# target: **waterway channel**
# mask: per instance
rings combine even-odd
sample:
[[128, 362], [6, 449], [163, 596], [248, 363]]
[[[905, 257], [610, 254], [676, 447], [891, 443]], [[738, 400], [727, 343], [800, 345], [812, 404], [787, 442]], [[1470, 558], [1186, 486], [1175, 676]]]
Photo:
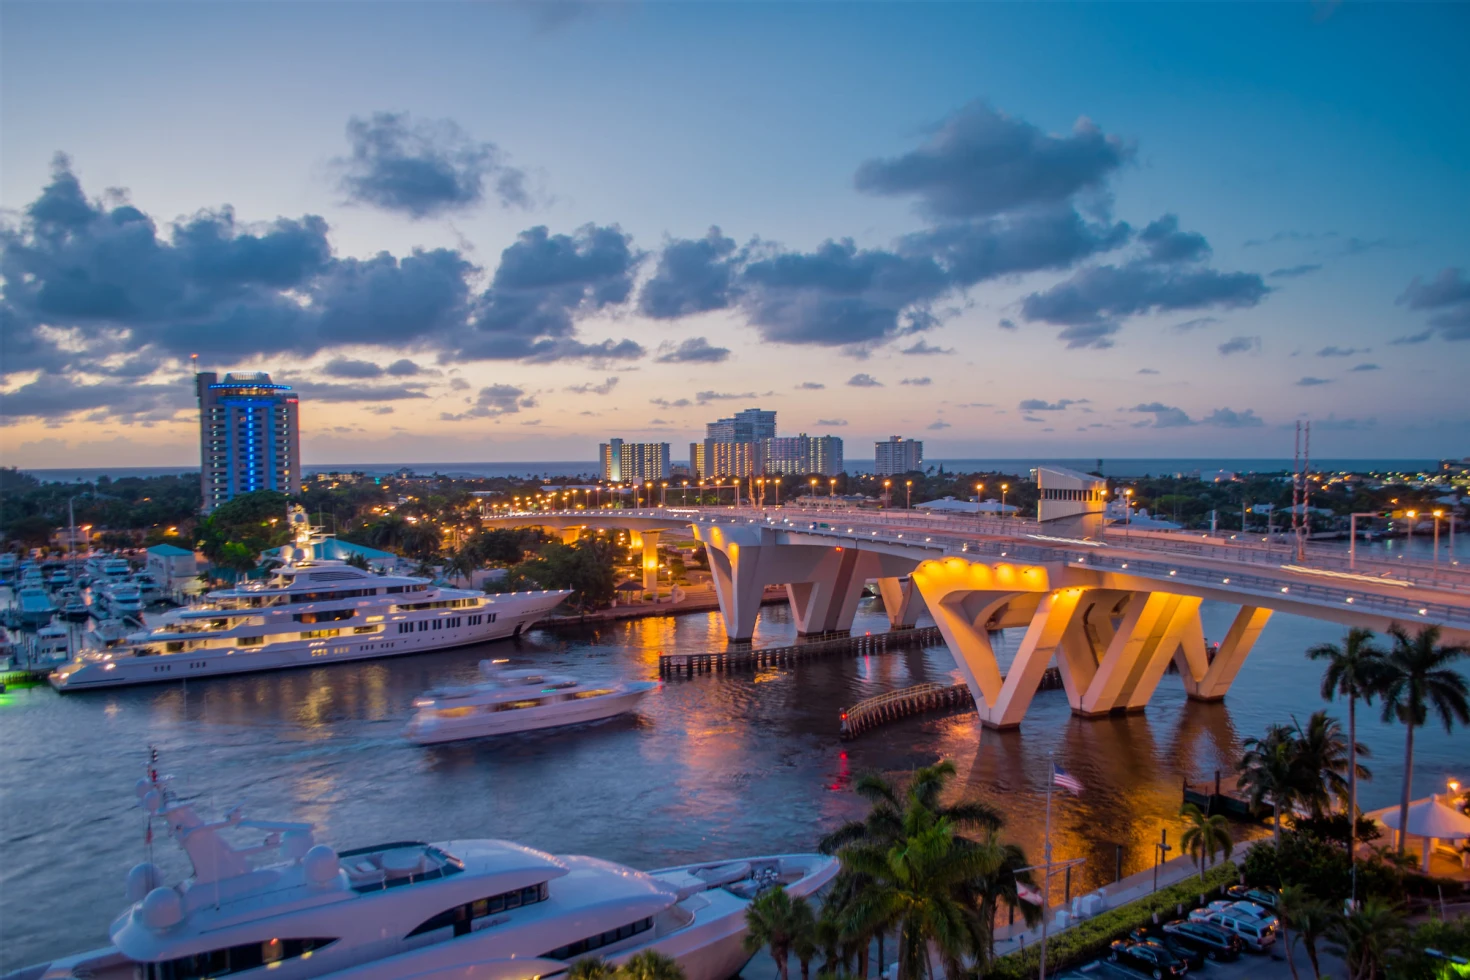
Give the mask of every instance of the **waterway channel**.
[[[1126, 874], [1150, 867], [1161, 828], [1176, 839], [1182, 779], [1204, 780], [1234, 764], [1242, 738], [1317, 709], [1320, 667], [1302, 656], [1306, 647], [1341, 635], [1334, 625], [1282, 615], [1273, 619], [1224, 704], [1191, 704], [1170, 674], [1145, 713], [1093, 721], [1071, 717], [1063, 691], [1040, 692], [1019, 732], [982, 732], [972, 714], [907, 719], [846, 744], [838, 740], [839, 711], [865, 696], [926, 681], [952, 683], [959, 677], [945, 647], [821, 661], [789, 669], [673, 680], [649, 697], [636, 717], [583, 729], [422, 749], [399, 737], [412, 698], [434, 684], [471, 678], [481, 657], [504, 657], [593, 680], [623, 676], [656, 677], [659, 652], [721, 648], [724, 634], [712, 613], [623, 622], [573, 631], [533, 632], [522, 640], [410, 657], [172, 685], [58, 696], [45, 686], [0, 694], [0, 971], [105, 943], [106, 925], [123, 906], [124, 874], [144, 856], [144, 824], [132, 790], [152, 745], [179, 788], [211, 815], [242, 802], [249, 816], [315, 822], [319, 839], [344, 848], [386, 840], [500, 836], [556, 852], [588, 853], [644, 867], [726, 856], [814, 848], [819, 835], [865, 809], [849, 788], [865, 770], [896, 775], [943, 757], [955, 760], [962, 791], [991, 800], [1007, 814], [1009, 835], [1040, 857], [1048, 753], [1085, 784], [1082, 795], [1057, 798], [1053, 833], [1058, 857], [1086, 857], [1074, 888], [1084, 889], [1113, 880], [1119, 844]], [[1431, 726], [1416, 737], [1415, 797], [1470, 774], [1470, 737]], [[1365, 809], [1394, 801], [1402, 772], [1403, 730], [1361, 712], [1374, 778], [1361, 789]], [[795, 637], [787, 607], [767, 606], [756, 642], [775, 643]], [[1222, 638], [1234, 609], [1205, 604], [1206, 636]], [[854, 629], [880, 631], [887, 623], [876, 600], [864, 600]], [[167, 842], [155, 850], [167, 873], [183, 872], [182, 856]]]

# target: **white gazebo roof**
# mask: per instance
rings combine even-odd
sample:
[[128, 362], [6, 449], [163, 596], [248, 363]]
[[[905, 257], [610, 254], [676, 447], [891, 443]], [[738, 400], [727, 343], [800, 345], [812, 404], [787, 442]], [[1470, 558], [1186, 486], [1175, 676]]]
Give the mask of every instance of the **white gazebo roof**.
[[[1446, 840], [1470, 837], [1470, 818], [1433, 797], [1411, 805], [1408, 811], [1407, 830], [1409, 834]], [[1399, 810], [1396, 806], [1382, 815], [1381, 820], [1389, 829], [1399, 830]]]

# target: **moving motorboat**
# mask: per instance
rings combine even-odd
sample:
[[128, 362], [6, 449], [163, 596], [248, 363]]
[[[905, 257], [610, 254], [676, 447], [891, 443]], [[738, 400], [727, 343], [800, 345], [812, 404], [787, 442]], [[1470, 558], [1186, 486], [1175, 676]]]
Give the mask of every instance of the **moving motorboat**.
[[[246, 820], [239, 806], [208, 823], [151, 766], [136, 791], [151, 826], [161, 824], [186, 853], [193, 874], [172, 886], [153, 862], [136, 865], [126, 876], [127, 909], [112, 922], [109, 947], [29, 967], [6, 979], [87, 977], [91, 980], [203, 980], [254, 971], [288, 980], [400, 980], [405, 977], [454, 976], [460, 980], [518, 980], [562, 974], [576, 958], [594, 952], [616, 964], [649, 949], [677, 959], [689, 980], [728, 980], [750, 959], [743, 947], [746, 908], [761, 891], [782, 886], [794, 896], [809, 896], [836, 876], [837, 859], [819, 854], [786, 854], [693, 864], [645, 872], [594, 857], [552, 854], [501, 840], [402, 841], [340, 851], [315, 841], [312, 824]], [[239, 847], [232, 840], [247, 832], [259, 843]]]
[[503, 670], [499, 666], [503, 661], [480, 661], [481, 682], [473, 685], [432, 689], [413, 701], [415, 711], [405, 731], [406, 737], [420, 745], [566, 726], [602, 720], [632, 711], [646, 694], [658, 687], [658, 682], [642, 681], [589, 685], [569, 676], [551, 675], [538, 670]]
[[[48, 678], [59, 692], [241, 673], [426, 652], [519, 635], [572, 593], [564, 590], [492, 594], [442, 587], [425, 578], [375, 574], [340, 561], [310, 557], [324, 536], [307, 524], [305, 512], [295, 505], [287, 513], [297, 541], [281, 548], [280, 561], [265, 580], [254, 580], [207, 594], [202, 603], [150, 617], [150, 628], [129, 635], [125, 644], [83, 652]], [[122, 615], [112, 603], [103, 603], [111, 616]]]

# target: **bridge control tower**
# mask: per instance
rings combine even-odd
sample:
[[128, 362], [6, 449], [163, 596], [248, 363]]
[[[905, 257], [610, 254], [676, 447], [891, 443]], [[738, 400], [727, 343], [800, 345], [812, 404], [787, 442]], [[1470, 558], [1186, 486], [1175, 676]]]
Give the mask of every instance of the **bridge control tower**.
[[1045, 466], [1031, 470], [1039, 489], [1038, 522], [1050, 525], [1058, 535], [1088, 537], [1100, 535], [1104, 522], [1103, 515], [1107, 500], [1107, 485], [1103, 478], [1061, 467]]

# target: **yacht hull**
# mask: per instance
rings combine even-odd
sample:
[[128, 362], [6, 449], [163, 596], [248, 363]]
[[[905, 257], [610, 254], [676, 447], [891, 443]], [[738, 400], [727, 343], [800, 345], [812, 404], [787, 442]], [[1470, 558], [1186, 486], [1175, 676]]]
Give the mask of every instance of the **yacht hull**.
[[416, 715], [405, 731], [405, 735], [410, 741], [424, 745], [556, 728], [599, 721], [632, 711], [646, 694], [658, 686], [655, 681], [628, 685], [629, 689], [618, 693], [576, 701], [564, 701], [540, 707], [508, 711], [482, 711], [476, 708], [467, 716], [456, 718], [426, 718]]
[[401, 634], [381, 633], [339, 636], [327, 639], [274, 643], [261, 648], [209, 648], [170, 654], [120, 657], [106, 662], [67, 663], [48, 677], [52, 687], [61, 693], [268, 671], [416, 654], [476, 644], [516, 636], [561, 602], [561, 595], [537, 601], [529, 601], [519, 610], [502, 609], [495, 622], [419, 633]]

